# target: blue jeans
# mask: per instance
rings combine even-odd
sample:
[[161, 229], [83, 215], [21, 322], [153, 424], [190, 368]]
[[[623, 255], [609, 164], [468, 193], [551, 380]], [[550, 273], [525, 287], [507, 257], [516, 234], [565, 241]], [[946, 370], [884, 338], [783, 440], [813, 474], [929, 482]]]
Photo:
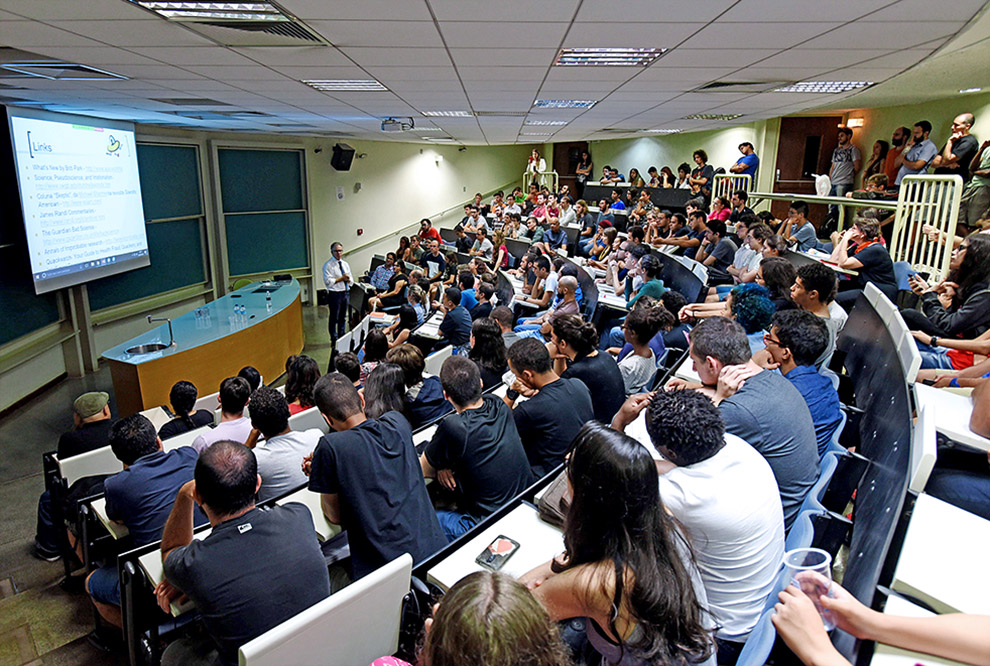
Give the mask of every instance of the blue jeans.
[[933, 496], [986, 519], [990, 520], [990, 476], [979, 471], [967, 471], [952, 469], [941, 469], [936, 466], [926, 485], [925, 492]]
[[943, 347], [933, 347], [916, 340], [916, 345], [918, 349], [922, 360], [921, 369], [936, 369], [955, 370], [948, 355], [948, 349]]
[[[829, 192], [829, 196], [836, 197], [844, 197], [847, 193], [852, 191], [853, 187], [852, 182], [848, 184], [832, 184]], [[829, 208], [828, 216], [837, 220], [839, 213], [839, 207], [836, 205], [830, 205]]]
[[101, 603], [120, 606], [121, 602], [120, 593], [120, 587], [118, 571], [116, 566], [105, 566], [95, 570], [90, 576], [87, 585], [87, 591], [93, 599]]
[[587, 257], [589, 254], [592, 246], [593, 240], [593, 236], [585, 240], [578, 240], [579, 251], [580, 255]]
[[517, 334], [519, 339], [528, 338], [534, 338], [542, 342], [546, 341], [539, 327], [533, 327], [531, 328], [526, 328], [526, 329], [518, 332]]
[[349, 291], [328, 291], [328, 303], [329, 309], [328, 330], [333, 341], [337, 340], [345, 334], [347, 308], [349, 300]]
[[477, 521], [471, 515], [445, 510], [436, 510], [437, 518], [449, 542], [453, 541], [476, 525]]
[[53, 509], [50, 492], [45, 490], [39, 498], [35, 543], [38, 548], [49, 553], [58, 553], [65, 534], [64, 526], [57, 525]]

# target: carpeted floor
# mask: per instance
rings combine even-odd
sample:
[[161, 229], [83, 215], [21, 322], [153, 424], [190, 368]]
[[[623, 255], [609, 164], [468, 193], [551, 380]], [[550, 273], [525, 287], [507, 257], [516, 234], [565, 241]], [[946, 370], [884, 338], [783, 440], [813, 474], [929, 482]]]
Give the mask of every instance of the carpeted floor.
[[[72, 426], [71, 402], [82, 392], [97, 390], [110, 392], [112, 414], [117, 415], [109, 369], [102, 364], [98, 372], [82, 378], [68, 378], [0, 420], [0, 505], [4, 509], [0, 519], [0, 666], [45, 665], [111, 665], [127, 663], [124, 655], [99, 651], [87, 642], [86, 636], [94, 627], [93, 608], [85, 593], [67, 593], [58, 586], [63, 577], [63, 564], [39, 561], [30, 554], [35, 531], [38, 498], [44, 489], [41, 466], [41, 454], [55, 448], [59, 434]], [[303, 307], [305, 353], [313, 357], [322, 369], [326, 368], [330, 351], [325, 308]], [[200, 387], [201, 392], [214, 392], [213, 387]]]

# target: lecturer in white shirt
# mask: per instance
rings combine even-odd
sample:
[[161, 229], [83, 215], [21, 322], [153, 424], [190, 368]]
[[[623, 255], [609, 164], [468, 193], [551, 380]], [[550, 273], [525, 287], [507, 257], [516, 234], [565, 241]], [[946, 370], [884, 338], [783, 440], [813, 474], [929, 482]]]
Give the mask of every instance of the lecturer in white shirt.
[[323, 276], [325, 285], [328, 291], [329, 316], [328, 325], [332, 345], [345, 333], [345, 327], [350, 285], [353, 280], [350, 267], [342, 258], [343, 251], [342, 246], [339, 242], [333, 242], [330, 247], [331, 258], [323, 265]]

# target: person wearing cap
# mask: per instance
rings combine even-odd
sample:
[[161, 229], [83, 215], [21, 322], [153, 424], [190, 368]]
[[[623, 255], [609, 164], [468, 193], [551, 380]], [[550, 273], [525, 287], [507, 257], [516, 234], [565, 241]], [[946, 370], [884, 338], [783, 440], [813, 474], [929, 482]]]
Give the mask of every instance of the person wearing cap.
[[[109, 395], [105, 392], [88, 392], [79, 396], [73, 403], [73, 429], [60, 435], [56, 452], [59, 461], [109, 445], [111, 414], [109, 406]], [[55, 561], [60, 555], [59, 544], [64, 540], [64, 530], [57, 526], [49, 491], [44, 491], [39, 500], [37, 526], [34, 548], [35, 556], [46, 561]]]

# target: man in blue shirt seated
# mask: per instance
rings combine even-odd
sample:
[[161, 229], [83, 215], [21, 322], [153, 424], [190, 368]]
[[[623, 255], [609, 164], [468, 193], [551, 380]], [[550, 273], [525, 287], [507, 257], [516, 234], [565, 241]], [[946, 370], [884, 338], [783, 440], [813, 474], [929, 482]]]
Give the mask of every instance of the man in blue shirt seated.
[[807, 218], [809, 208], [807, 202], [797, 200], [790, 203], [788, 218], [784, 223], [779, 234], [790, 244], [796, 244], [794, 251], [804, 252], [818, 247], [817, 233], [815, 227]]
[[626, 206], [622, 199], [619, 189], [613, 189], [611, 193], [611, 200], [609, 203], [609, 210], [625, 210]]
[[764, 336], [767, 350], [782, 374], [795, 386], [805, 399], [813, 420], [820, 455], [824, 455], [834, 434], [842, 420], [837, 392], [829, 378], [819, 373], [815, 366], [815, 362], [827, 347], [829, 337], [825, 320], [807, 311], [793, 309], [779, 312], [773, 316], [770, 333]]
[[[107, 518], [126, 527], [136, 548], [159, 540], [179, 489], [193, 478], [198, 452], [190, 446], [179, 447], [165, 454], [152, 422], [140, 414], [134, 414], [118, 421], [110, 429], [109, 443], [114, 454], [123, 465], [122, 471], [106, 479], [104, 484]], [[106, 564], [94, 571], [86, 578], [86, 588], [101, 616], [114, 626], [121, 627], [120, 592], [116, 556]], [[195, 525], [206, 523], [206, 516], [197, 508], [192, 514]]]
[[460, 291], [460, 299], [459, 304], [469, 311], [474, 309], [478, 304], [475, 289], [475, 275], [467, 270], [458, 274], [457, 287]]
[[442, 306], [446, 314], [439, 327], [440, 340], [436, 343], [438, 348], [448, 343], [452, 345], [454, 354], [468, 354], [472, 320], [469, 312], [464, 305], [461, 305], [461, 291], [455, 287], [445, 289]]
[[550, 229], [545, 232], [542, 241], [548, 253], [552, 253], [559, 248], [567, 252], [567, 234], [560, 226], [558, 218], [550, 217]]
[[370, 277], [370, 283], [377, 291], [381, 292], [388, 291], [390, 278], [393, 276], [394, 271], [393, 269], [396, 259], [395, 253], [391, 252], [386, 254], [385, 262], [377, 267]]
[[759, 159], [755, 152], [754, 146], [748, 142], [744, 142], [737, 147], [743, 156], [732, 166], [728, 169], [731, 173], [748, 175], [752, 178], [751, 183], [755, 185], [755, 176], [759, 163]]

